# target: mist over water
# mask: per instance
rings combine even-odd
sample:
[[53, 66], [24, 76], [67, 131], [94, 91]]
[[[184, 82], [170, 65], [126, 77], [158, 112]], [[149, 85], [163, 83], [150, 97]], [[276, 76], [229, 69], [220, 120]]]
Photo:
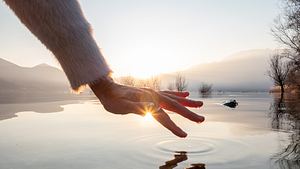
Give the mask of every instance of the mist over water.
[[[196, 112], [205, 116], [207, 120], [201, 124], [195, 124], [175, 114], [170, 115], [173, 120], [189, 134], [185, 139], [178, 138], [154, 121], [146, 120], [139, 116], [135, 115], [120, 116], [109, 113], [104, 110], [97, 100], [67, 101], [46, 102], [42, 103], [0, 104], [0, 132], [1, 136], [0, 143], [0, 168], [31, 169], [45, 168], [50, 169], [78, 168], [125, 169], [169, 169], [173, 168], [177, 169], [192, 168], [198, 165], [210, 169], [251, 169], [255, 168], [262, 169], [295, 169], [300, 167], [299, 159], [300, 123], [299, 113], [300, 109], [299, 98], [290, 96], [285, 98], [270, 95], [266, 93], [225, 93], [215, 94], [206, 98], [199, 98], [195, 93], [190, 96], [205, 102], [202, 109], [192, 109]], [[221, 104], [228, 99], [236, 99], [239, 103], [236, 108], [225, 107]]]

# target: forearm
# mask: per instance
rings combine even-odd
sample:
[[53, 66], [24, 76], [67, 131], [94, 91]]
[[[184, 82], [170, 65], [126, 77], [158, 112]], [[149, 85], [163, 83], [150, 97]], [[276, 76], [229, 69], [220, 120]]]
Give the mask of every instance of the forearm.
[[53, 53], [58, 60], [67, 76], [73, 89], [78, 90], [82, 85], [91, 84], [102, 78], [104, 76], [106, 76], [111, 72], [104, 58], [91, 34], [91, 29], [89, 24], [84, 17], [77, 0], [4, 0], [15, 13], [26, 27]]

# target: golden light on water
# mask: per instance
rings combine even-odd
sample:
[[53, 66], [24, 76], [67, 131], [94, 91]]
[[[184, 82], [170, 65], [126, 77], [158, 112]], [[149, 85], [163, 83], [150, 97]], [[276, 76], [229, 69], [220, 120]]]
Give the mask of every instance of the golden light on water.
[[146, 112], [144, 117], [144, 121], [147, 122], [153, 122], [154, 120], [154, 119], [151, 112]]

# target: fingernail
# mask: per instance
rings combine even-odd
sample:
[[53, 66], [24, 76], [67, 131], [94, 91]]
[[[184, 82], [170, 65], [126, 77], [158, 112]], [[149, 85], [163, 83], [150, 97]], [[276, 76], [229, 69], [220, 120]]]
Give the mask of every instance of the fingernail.
[[187, 137], [187, 133], [181, 129], [179, 127], [178, 130], [172, 131], [172, 133], [181, 138], [183, 138]]
[[187, 136], [187, 132], [186, 134], [183, 130], [181, 133], [182, 134], [176, 135], [178, 136], [182, 138], [188, 137]]
[[201, 101], [199, 101], [197, 102], [198, 106], [199, 107], [203, 106], [203, 102]]
[[196, 123], [200, 123], [204, 121], [205, 121], [205, 117], [203, 116], [198, 116], [198, 122]]

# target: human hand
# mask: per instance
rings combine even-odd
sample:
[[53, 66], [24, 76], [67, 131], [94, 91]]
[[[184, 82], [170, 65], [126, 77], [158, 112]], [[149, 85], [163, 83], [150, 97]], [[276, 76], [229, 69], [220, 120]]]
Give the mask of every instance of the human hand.
[[134, 113], [140, 115], [144, 115], [147, 111], [151, 112], [153, 117], [161, 124], [168, 129], [174, 134], [179, 137], [185, 137], [188, 135], [174, 123], [163, 109], [165, 109], [176, 113], [192, 121], [199, 123], [204, 121], [204, 117], [196, 114], [185, 107], [200, 107], [204, 104], [200, 101], [196, 101], [185, 98], [190, 94], [187, 92], [161, 91], [155, 91], [151, 89], [145, 88], [139, 88], [127, 86], [122, 85], [118, 84], [111, 80], [105, 80], [95, 84], [90, 85], [92, 90], [98, 98], [103, 105], [106, 110], [112, 113], [117, 114], [123, 114]]

